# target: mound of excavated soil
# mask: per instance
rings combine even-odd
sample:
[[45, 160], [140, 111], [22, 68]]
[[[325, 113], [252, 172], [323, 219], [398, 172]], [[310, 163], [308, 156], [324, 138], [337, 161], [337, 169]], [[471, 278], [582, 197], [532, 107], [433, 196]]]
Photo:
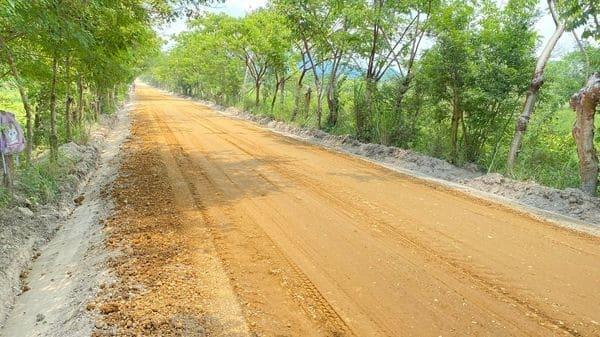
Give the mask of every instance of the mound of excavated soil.
[[497, 173], [494, 173], [471, 179], [464, 180], [460, 182], [468, 186], [479, 190], [488, 192], [518, 201], [523, 204], [558, 213], [582, 220], [589, 223], [600, 224], [600, 199], [588, 196], [578, 189], [569, 188], [561, 190], [540, 185], [534, 182], [528, 181], [523, 182], [509, 179]]

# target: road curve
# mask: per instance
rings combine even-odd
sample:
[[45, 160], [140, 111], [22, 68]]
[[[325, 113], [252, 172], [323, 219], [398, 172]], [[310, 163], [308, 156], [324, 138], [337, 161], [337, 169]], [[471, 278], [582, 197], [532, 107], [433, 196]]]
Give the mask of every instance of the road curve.
[[554, 226], [496, 203], [486, 201], [389, 170], [356, 158], [330, 151], [270, 132], [247, 122], [222, 116], [194, 102], [168, 95], [144, 85], [137, 85], [134, 119], [156, 131], [156, 144], [168, 149], [179, 173], [171, 185], [192, 190], [194, 202], [202, 211], [205, 225], [210, 228], [217, 252], [251, 329], [262, 335], [320, 336], [324, 335], [387, 336], [600, 336], [600, 239]]

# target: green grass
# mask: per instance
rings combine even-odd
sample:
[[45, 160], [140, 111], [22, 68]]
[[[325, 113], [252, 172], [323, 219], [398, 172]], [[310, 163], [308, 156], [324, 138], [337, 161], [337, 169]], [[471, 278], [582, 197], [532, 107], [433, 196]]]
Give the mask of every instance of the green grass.
[[4, 187], [0, 186], [0, 209], [5, 208], [9, 205], [12, 200], [12, 197], [8, 190], [7, 191]]
[[25, 115], [24, 110], [19, 93], [16, 87], [7, 82], [3, 82], [5, 83], [0, 83], [0, 110], [8, 111], [14, 113], [20, 123], [24, 125], [25, 119]]

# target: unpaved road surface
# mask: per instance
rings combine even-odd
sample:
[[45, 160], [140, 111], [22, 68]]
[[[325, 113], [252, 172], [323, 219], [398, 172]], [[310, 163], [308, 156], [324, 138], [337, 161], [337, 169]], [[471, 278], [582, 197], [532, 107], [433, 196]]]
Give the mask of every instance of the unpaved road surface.
[[560, 228], [504, 206], [385, 169], [374, 164], [281, 136], [246, 122], [224, 117], [194, 102], [167, 95], [150, 87], [138, 85], [131, 142], [125, 147], [125, 161], [113, 193], [117, 211], [107, 222], [108, 245], [124, 252], [112, 262], [119, 280], [96, 304], [106, 314], [98, 336], [117, 327], [125, 335], [308, 336], [600, 336], [600, 238]]

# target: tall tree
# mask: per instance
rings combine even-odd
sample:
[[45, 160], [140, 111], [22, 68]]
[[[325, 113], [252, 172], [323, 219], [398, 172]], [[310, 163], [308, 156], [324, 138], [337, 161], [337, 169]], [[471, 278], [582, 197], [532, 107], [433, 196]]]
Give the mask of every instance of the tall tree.
[[[515, 162], [517, 158], [522, 142], [525, 133], [530, 119], [534, 111], [540, 89], [544, 81], [544, 71], [550, 57], [558, 41], [565, 31], [566, 26], [564, 22], [557, 22], [554, 33], [546, 43], [544, 48], [538, 58], [534, 71], [532, 79], [527, 92], [522, 112], [517, 120], [511, 145], [508, 153], [507, 166], [507, 171], [512, 174], [514, 169]], [[548, 0], [548, 8], [554, 17], [556, 17], [553, 0]]]
[[[390, 69], [400, 72], [405, 71], [412, 67], [415, 55], [418, 51], [419, 42], [422, 38], [426, 27], [423, 23], [432, 11], [433, 1], [406, 1], [402, 2], [385, 0], [364, 1], [363, 8], [357, 8], [359, 15], [363, 15], [359, 29], [362, 35], [361, 39], [364, 43], [360, 49], [359, 55], [364, 58], [366, 65], [364, 77], [364, 103], [365, 109], [358, 109], [356, 119], [357, 135], [362, 139], [368, 138], [368, 117], [374, 114], [376, 94], [379, 82], [390, 73]], [[357, 67], [362, 65], [357, 61]]]

